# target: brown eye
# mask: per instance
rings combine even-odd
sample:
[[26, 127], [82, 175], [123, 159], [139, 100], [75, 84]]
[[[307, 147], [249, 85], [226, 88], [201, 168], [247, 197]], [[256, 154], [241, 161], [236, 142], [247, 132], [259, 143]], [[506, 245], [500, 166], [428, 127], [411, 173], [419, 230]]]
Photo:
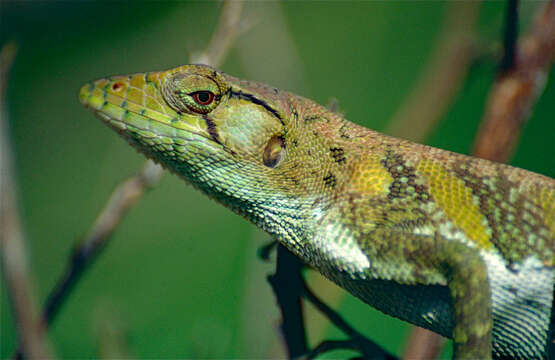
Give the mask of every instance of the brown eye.
[[202, 106], [206, 106], [212, 103], [213, 102], [215, 97], [213, 93], [209, 91], [199, 91], [189, 94], [197, 104]]

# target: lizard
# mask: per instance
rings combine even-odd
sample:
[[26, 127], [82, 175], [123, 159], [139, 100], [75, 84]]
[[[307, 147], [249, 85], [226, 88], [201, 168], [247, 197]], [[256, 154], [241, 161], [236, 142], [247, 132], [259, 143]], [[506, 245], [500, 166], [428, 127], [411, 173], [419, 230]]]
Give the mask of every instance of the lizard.
[[80, 101], [138, 151], [162, 165], [207, 195], [264, 230], [306, 263], [349, 292], [380, 311], [453, 339], [453, 359], [497, 358], [546, 359], [553, 341], [553, 304], [555, 243], [555, 180], [532, 172], [387, 136], [348, 121], [342, 114], [330, 110], [306, 98], [260, 83], [238, 79], [206, 65], [184, 65], [173, 69], [102, 78], [85, 84], [79, 91]]

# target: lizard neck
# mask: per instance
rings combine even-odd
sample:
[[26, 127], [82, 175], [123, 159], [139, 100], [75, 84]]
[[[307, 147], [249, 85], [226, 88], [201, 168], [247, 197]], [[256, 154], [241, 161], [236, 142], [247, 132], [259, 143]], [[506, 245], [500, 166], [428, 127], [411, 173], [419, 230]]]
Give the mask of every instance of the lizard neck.
[[[247, 163], [240, 163], [226, 160], [226, 158], [216, 159], [213, 155], [198, 162], [193, 166], [189, 164], [181, 167], [162, 161], [166, 167], [215, 200], [274, 236], [277, 240], [291, 248], [296, 248], [310, 237], [312, 218], [311, 207], [314, 202], [308, 194], [300, 194], [299, 189], [284, 186], [281, 190], [276, 188], [276, 184], [258, 168]], [[212, 166], [216, 162], [219, 166]]]

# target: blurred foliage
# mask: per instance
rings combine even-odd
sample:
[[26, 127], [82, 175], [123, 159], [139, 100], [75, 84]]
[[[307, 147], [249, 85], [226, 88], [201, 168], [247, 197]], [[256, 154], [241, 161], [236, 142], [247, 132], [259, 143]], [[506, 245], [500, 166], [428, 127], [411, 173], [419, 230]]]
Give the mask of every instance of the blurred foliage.
[[[210, 37], [218, 15], [219, 2], [167, 2], [46, 1], [40, 2], [0, 2], [0, 45], [14, 38], [21, 45], [8, 88], [9, 113], [23, 218], [40, 299], [44, 298], [65, 266], [72, 244], [85, 233], [115, 185], [140, 167], [144, 159], [79, 105], [76, 94], [81, 84], [104, 75], [170, 68], [187, 62], [191, 51], [202, 49]], [[273, 267], [255, 258], [255, 250], [269, 238], [234, 214], [196, 192], [173, 175], [166, 175], [160, 185], [143, 199], [117, 231], [110, 245], [77, 287], [49, 333], [58, 355], [63, 358], [88, 358], [108, 353], [125, 353], [142, 358], [276, 357], [283, 354], [277, 335], [278, 313], [265, 276]], [[247, 19], [253, 28], [241, 38], [222, 70], [237, 76], [262, 81], [295, 92], [325, 104], [334, 96], [349, 119], [380, 131], [410, 91], [438, 36], [445, 3], [436, 1], [352, 2], [326, 2], [246, 3]], [[486, 55], [473, 64], [455, 102], [427, 142], [432, 145], [463, 153], [469, 151], [497, 65]], [[555, 177], [555, 90], [553, 73], [525, 131], [512, 164]], [[408, 325], [373, 310], [352, 297], [346, 297], [339, 309], [352, 324], [390, 351], [401, 354]], [[479, 42], [494, 49], [500, 40], [504, 2], [485, 2], [480, 10]], [[15, 333], [3, 282], [2, 286], [0, 356], [9, 357], [15, 346]], [[529, 22], [531, 3], [523, 3], [524, 24]], [[118, 333], [111, 342], [102, 329]], [[341, 336], [336, 330], [329, 329], [327, 336]], [[124, 349], [112, 349], [113, 345], [124, 342]]]

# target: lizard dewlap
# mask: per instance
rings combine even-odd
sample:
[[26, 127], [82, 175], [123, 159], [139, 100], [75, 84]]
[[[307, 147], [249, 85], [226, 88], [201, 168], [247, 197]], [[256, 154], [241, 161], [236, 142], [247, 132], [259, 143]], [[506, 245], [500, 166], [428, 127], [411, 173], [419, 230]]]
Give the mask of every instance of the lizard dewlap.
[[553, 312], [555, 220], [555, 180], [517, 168], [465, 156], [389, 137], [357, 125], [307, 99], [263, 84], [241, 80], [207, 66], [186, 65], [171, 70], [105, 78], [86, 84], [80, 91], [80, 101], [137, 149], [192, 184], [206, 194], [265, 230], [294, 253], [327, 277], [370, 305], [386, 313], [454, 339], [454, 358], [492, 358], [547, 359], [553, 339]]

